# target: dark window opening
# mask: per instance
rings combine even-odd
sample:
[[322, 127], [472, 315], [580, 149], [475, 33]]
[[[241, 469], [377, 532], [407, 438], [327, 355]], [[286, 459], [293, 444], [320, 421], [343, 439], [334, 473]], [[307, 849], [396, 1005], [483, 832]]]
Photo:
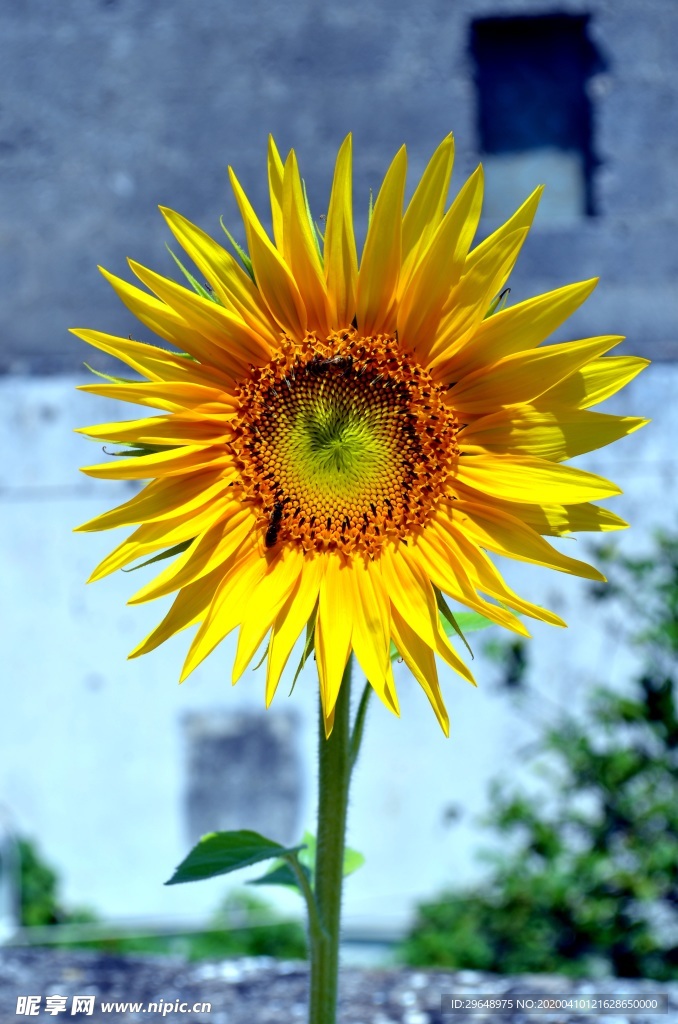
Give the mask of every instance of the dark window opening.
[[559, 151], [576, 156], [581, 164], [584, 212], [590, 216], [596, 213], [593, 189], [593, 173], [597, 164], [592, 137], [592, 112], [586, 80], [605, 69], [604, 61], [588, 36], [589, 15], [554, 14], [541, 16], [495, 17], [473, 21], [471, 28], [471, 53], [475, 61], [478, 102], [478, 128], [481, 151], [488, 154], [516, 154], [539, 150]]

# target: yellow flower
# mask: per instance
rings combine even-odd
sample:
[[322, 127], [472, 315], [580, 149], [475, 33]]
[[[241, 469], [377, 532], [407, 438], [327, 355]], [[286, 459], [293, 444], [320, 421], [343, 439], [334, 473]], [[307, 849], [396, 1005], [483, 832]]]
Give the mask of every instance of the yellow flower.
[[351, 136], [339, 150], [323, 239], [313, 225], [293, 150], [284, 165], [271, 139], [268, 164], [274, 242], [267, 235], [232, 171], [231, 180], [244, 222], [249, 253], [243, 264], [179, 214], [162, 209], [171, 231], [209, 284], [189, 290], [131, 261], [130, 266], [148, 292], [103, 271], [115, 290], [143, 324], [173, 346], [172, 350], [83, 329], [74, 334], [125, 362], [146, 379], [87, 385], [82, 390], [162, 410], [162, 416], [82, 428], [89, 437], [130, 446], [132, 455], [83, 469], [96, 478], [151, 480], [133, 499], [79, 527], [87, 531], [140, 524], [94, 571], [92, 580], [170, 547], [178, 552], [174, 561], [131, 599], [135, 604], [179, 591], [166, 617], [130, 656], [146, 653], [186, 627], [198, 625], [182, 672], [182, 680], [234, 629], [240, 628], [232, 680], [238, 679], [268, 636], [266, 702], [270, 703], [294, 644], [306, 626], [314, 643], [326, 727], [329, 732], [342, 675], [351, 650], [382, 701], [398, 713], [390, 656], [392, 642], [428, 697], [445, 732], [449, 726], [436, 671], [435, 654], [472, 683], [472, 675], [447, 640], [439, 616], [447, 596], [519, 634], [530, 635], [516, 612], [557, 625], [563, 620], [511, 592], [485, 552], [489, 551], [592, 579], [602, 579], [597, 570], [556, 550], [543, 536], [616, 529], [627, 524], [590, 501], [620, 493], [614, 483], [562, 464], [573, 456], [608, 444], [647, 422], [588, 411], [637, 375], [646, 359], [603, 356], [623, 339], [611, 335], [549, 346], [540, 344], [591, 294], [595, 279], [567, 286], [488, 315], [527, 235], [542, 190], [537, 189], [508, 221], [477, 247], [470, 248], [481, 211], [483, 176], [480, 166], [445, 211], [453, 158], [451, 135], [438, 146], [403, 216], [406, 147], [397, 152], [381, 186], [358, 265], [352, 215]]

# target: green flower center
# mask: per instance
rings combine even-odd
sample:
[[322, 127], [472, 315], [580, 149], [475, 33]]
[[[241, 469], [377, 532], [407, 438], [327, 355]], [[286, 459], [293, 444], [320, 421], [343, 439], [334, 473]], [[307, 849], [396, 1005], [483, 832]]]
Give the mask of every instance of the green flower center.
[[356, 547], [374, 555], [386, 540], [402, 538], [426, 519], [449, 477], [457, 455], [455, 418], [442, 401], [442, 392], [419, 366], [408, 360], [398, 349], [395, 338], [363, 338], [349, 330], [324, 342], [314, 336], [276, 357], [268, 367], [253, 372], [253, 379], [242, 386], [241, 423], [235, 445], [244, 493], [261, 506], [267, 546], [298, 540], [306, 551], [336, 548], [347, 553]]

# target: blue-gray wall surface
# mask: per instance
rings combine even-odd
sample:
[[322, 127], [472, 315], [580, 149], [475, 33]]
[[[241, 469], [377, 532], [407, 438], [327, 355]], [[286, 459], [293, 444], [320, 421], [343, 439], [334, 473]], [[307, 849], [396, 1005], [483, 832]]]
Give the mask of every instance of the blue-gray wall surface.
[[[356, 217], [363, 222], [369, 187], [377, 188], [390, 158], [404, 141], [410, 153], [410, 188], [436, 144], [452, 129], [457, 143], [456, 188], [483, 155], [478, 130], [478, 98], [469, 46], [474, 18], [547, 14], [590, 15], [588, 33], [601, 65], [588, 81], [596, 165], [592, 186], [598, 215], [560, 226], [539, 215], [512, 280], [516, 299], [571, 280], [600, 275], [602, 286], [571, 326], [581, 335], [625, 331], [632, 351], [667, 360], [676, 356], [677, 193], [674, 170], [678, 159], [678, 78], [672, 58], [678, 29], [678, 4], [668, 0], [568, 0], [553, 6], [546, 0], [444, 0], [262, 2], [93, 0], [7, 0], [0, 7], [0, 278], [3, 294], [0, 324], [0, 371], [19, 373], [78, 372], [89, 353], [65, 332], [69, 326], [89, 326], [126, 335], [137, 328], [96, 272], [97, 263], [124, 275], [127, 255], [172, 274], [158, 203], [174, 207], [220, 238], [220, 214], [241, 238], [239, 219], [227, 182], [226, 165], [232, 163], [257, 208], [267, 217], [265, 159], [267, 134], [273, 132], [282, 149], [297, 148], [315, 212], [325, 211], [335, 152], [348, 130], [355, 135]], [[525, 174], [525, 193], [549, 175], [537, 162], [532, 180]], [[488, 193], [502, 190], [502, 175], [488, 176]]]

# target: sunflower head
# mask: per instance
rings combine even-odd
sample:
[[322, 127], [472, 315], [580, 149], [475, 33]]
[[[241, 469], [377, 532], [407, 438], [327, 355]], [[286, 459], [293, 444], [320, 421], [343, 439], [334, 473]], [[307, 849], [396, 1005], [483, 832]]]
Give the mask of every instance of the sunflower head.
[[618, 439], [647, 421], [589, 411], [641, 371], [646, 360], [606, 355], [622, 338], [605, 336], [558, 344], [542, 343], [583, 302], [597, 282], [582, 281], [501, 309], [497, 302], [534, 217], [541, 189], [537, 189], [511, 218], [478, 246], [471, 247], [481, 211], [483, 176], [479, 167], [447, 206], [453, 155], [452, 136], [442, 140], [404, 211], [406, 148], [397, 152], [378, 193], [360, 260], [354, 239], [350, 135], [338, 153], [323, 235], [313, 221], [293, 150], [283, 163], [272, 139], [267, 154], [273, 236], [266, 232], [232, 171], [231, 180], [244, 222], [247, 249], [231, 253], [177, 213], [162, 209], [170, 229], [206, 284], [182, 267], [188, 288], [129, 261], [143, 289], [103, 272], [122, 300], [166, 344], [156, 345], [80, 329], [77, 336], [130, 365], [142, 379], [86, 385], [83, 390], [152, 407], [160, 415], [82, 428], [88, 436], [125, 446], [126, 457], [84, 469], [92, 477], [149, 480], [131, 500], [79, 527], [86, 531], [133, 525], [137, 528], [94, 570], [93, 580], [138, 560], [175, 556], [170, 565], [131, 599], [136, 603], [176, 593], [167, 615], [130, 656], [144, 654], [187, 626], [197, 626], [181, 677], [188, 675], [232, 630], [239, 629], [233, 676], [235, 682], [266, 640], [268, 703], [303, 628], [317, 659], [321, 698], [329, 732], [345, 663], [353, 651], [369, 681], [392, 711], [399, 711], [390, 658], [394, 649], [423, 687], [445, 732], [450, 727], [437, 676], [436, 654], [471, 683], [472, 676], [447, 639], [448, 598], [519, 634], [528, 635], [522, 615], [564, 626], [556, 615], [516, 595], [503, 581], [488, 551], [592, 579], [602, 579], [594, 568], [561, 553], [544, 537], [621, 528], [625, 522], [591, 502], [620, 492], [611, 482], [563, 464], [570, 458]]

